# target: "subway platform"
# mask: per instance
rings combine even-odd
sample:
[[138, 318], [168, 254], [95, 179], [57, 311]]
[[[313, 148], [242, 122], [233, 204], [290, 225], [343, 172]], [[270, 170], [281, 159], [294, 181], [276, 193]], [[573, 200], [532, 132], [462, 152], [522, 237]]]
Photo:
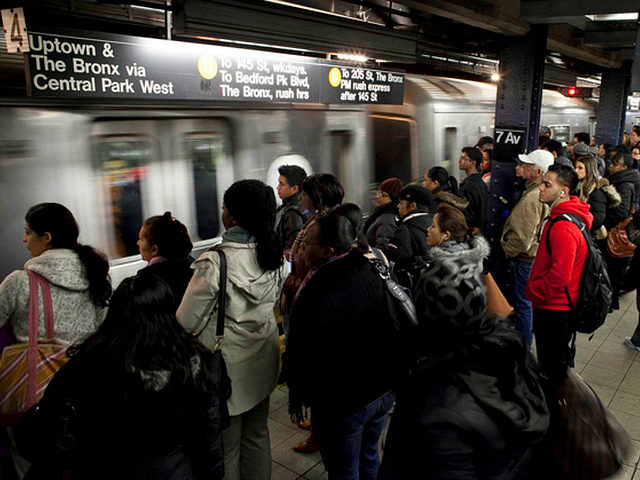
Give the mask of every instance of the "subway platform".
[[[605, 323], [590, 340], [588, 335], [579, 334], [577, 339], [575, 369], [596, 391], [604, 405], [608, 407], [633, 438], [634, 447], [622, 471], [610, 478], [614, 480], [640, 480], [640, 470], [638, 466], [640, 455], [640, 353], [628, 348], [623, 344], [625, 336], [632, 335], [638, 320], [638, 313], [635, 302], [635, 290], [622, 296], [620, 300], [621, 308], [608, 316]], [[272, 480], [324, 480], [328, 478], [319, 454], [302, 454], [293, 451], [293, 447], [307, 437], [308, 432], [299, 428], [290, 421], [287, 406], [288, 394], [285, 387], [275, 391], [271, 396], [269, 423], [272, 457]]]

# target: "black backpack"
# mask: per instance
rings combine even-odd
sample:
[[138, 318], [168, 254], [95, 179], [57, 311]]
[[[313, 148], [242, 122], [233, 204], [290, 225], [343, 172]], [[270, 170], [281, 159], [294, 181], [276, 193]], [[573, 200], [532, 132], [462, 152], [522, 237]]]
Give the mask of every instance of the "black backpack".
[[566, 286], [564, 288], [571, 310], [571, 318], [576, 332], [591, 334], [604, 323], [610, 306], [612, 302], [612, 289], [605, 263], [601, 253], [596, 247], [586, 226], [580, 218], [572, 214], [562, 214], [550, 220], [550, 224], [547, 230], [547, 249], [551, 255], [550, 234], [551, 229], [556, 222], [562, 220], [569, 221], [578, 227], [582, 233], [587, 245], [587, 254], [580, 284], [580, 291], [577, 303], [574, 307]]

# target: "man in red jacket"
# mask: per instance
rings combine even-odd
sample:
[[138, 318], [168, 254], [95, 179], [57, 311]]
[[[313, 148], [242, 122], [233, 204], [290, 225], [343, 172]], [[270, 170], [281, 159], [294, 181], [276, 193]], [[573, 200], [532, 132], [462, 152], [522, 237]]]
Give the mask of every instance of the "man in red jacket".
[[[576, 352], [569, 345], [573, 331], [569, 318], [570, 305], [565, 290], [566, 286], [572, 303], [576, 305], [579, 294], [581, 277], [587, 254], [587, 244], [579, 228], [570, 221], [561, 220], [554, 223], [549, 232], [551, 222], [547, 221], [542, 232], [539, 246], [525, 291], [525, 297], [533, 303], [533, 323], [538, 361], [542, 373], [553, 385], [566, 375], [568, 367], [573, 366], [573, 358]], [[550, 220], [564, 213], [574, 214], [584, 222], [588, 232], [593, 220], [588, 204], [580, 201], [578, 197], [569, 194], [577, 188], [578, 180], [576, 172], [572, 168], [561, 165], [552, 165], [544, 176], [539, 189], [539, 200], [550, 207]]]

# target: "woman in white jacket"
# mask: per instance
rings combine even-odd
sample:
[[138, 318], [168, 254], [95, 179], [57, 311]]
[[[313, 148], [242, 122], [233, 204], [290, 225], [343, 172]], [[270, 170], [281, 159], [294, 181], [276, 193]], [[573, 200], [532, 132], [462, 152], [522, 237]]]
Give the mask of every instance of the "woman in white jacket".
[[235, 183], [225, 192], [222, 219], [226, 230], [221, 244], [211, 251], [205, 252], [193, 264], [194, 273], [177, 313], [179, 321], [188, 332], [199, 332], [205, 327], [199, 337], [203, 344], [212, 349], [215, 344], [216, 316], [211, 313], [216, 307], [219, 285], [219, 257], [216, 250], [224, 250], [227, 260], [225, 327], [222, 351], [231, 381], [232, 392], [228, 402], [231, 425], [223, 433], [225, 460], [225, 480], [269, 480], [271, 475], [270, 445], [267, 424], [269, 408], [269, 396], [276, 384], [279, 367], [279, 336], [273, 310], [286, 274], [281, 243], [274, 232], [275, 212], [275, 198], [272, 188], [257, 180], [243, 180]]

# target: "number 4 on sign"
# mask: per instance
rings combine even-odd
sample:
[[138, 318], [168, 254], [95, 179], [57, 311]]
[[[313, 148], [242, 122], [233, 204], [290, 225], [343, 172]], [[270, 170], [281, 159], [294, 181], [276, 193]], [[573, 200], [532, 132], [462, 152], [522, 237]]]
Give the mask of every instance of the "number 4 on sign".
[[7, 49], [8, 53], [24, 53], [29, 51], [28, 37], [24, 15], [24, 12], [22, 8], [14, 8], [12, 9], [6, 9], [1, 11]]

